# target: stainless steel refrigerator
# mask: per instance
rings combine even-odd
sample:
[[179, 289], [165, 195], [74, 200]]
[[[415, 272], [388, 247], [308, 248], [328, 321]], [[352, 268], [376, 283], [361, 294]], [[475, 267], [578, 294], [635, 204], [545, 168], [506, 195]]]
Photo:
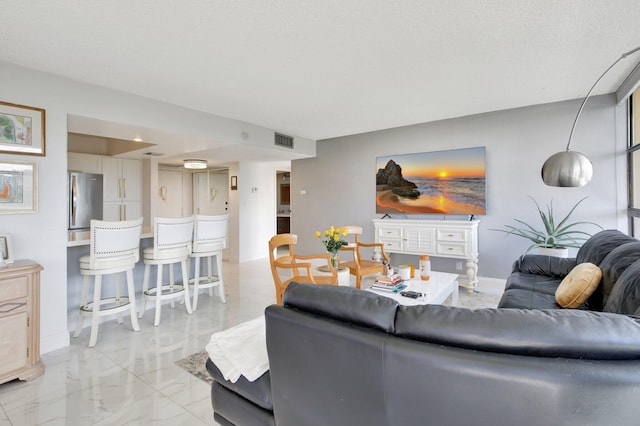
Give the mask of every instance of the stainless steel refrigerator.
[[75, 230], [90, 229], [90, 219], [103, 219], [103, 175], [77, 172], [68, 172], [69, 191], [68, 216], [68, 230]]

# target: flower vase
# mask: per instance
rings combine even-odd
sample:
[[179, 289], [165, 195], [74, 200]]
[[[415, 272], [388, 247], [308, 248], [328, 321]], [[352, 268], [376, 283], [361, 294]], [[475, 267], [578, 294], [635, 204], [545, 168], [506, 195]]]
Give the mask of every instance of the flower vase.
[[331, 255], [330, 259], [332, 267], [337, 270], [338, 269], [339, 261], [339, 257], [337, 253], [331, 253]]

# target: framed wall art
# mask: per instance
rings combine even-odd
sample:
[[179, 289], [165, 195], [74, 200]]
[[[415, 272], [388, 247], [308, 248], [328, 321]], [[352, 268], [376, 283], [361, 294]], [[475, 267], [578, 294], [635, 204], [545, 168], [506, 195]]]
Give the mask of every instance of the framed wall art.
[[37, 213], [37, 165], [33, 163], [27, 163], [9, 162], [0, 160], [0, 214]]
[[0, 264], [5, 263], [13, 263], [13, 255], [11, 241], [9, 234], [0, 234]]
[[230, 179], [230, 189], [233, 190], [237, 190], [237, 176], [231, 176]]
[[0, 102], [0, 153], [13, 154], [45, 156], [45, 110], [38, 108], [8, 103]]

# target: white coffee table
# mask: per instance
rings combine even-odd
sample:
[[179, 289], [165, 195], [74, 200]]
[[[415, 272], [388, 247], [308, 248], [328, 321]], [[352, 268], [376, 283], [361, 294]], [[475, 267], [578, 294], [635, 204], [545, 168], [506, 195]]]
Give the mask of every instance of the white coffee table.
[[409, 306], [412, 305], [437, 304], [442, 304], [450, 294], [452, 297], [452, 305], [456, 306], [458, 303], [458, 274], [432, 271], [429, 280], [423, 281], [418, 278], [403, 281], [408, 286], [403, 291], [411, 290], [422, 293], [424, 295], [416, 299], [402, 296], [400, 293], [395, 293], [378, 290], [370, 287], [368, 291], [397, 300], [400, 304]]

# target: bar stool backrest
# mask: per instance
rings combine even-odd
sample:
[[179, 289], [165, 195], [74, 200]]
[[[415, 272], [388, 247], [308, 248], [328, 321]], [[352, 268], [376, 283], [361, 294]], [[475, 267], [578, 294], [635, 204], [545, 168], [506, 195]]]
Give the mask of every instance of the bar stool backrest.
[[154, 248], [153, 257], [158, 258], [163, 257], [163, 254], [171, 254], [171, 257], [180, 256], [188, 256], [191, 252], [192, 247], [193, 227], [194, 220], [193, 216], [182, 218], [168, 218], [158, 217], [154, 218]]
[[140, 251], [139, 252], [141, 230], [142, 226], [143, 218], [125, 221], [114, 221], [90, 220], [90, 254], [89, 267], [93, 270], [100, 270], [115, 269], [130, 265], [134, 265], [139, 261]]
[[200, 215], [196, 215], [195, 219], [193, 245], [193, 252], [196, 253], [221, 251], [226, 247], [227, 241], [228, 213], [221, 215], [214, 215], [210, 216]]

